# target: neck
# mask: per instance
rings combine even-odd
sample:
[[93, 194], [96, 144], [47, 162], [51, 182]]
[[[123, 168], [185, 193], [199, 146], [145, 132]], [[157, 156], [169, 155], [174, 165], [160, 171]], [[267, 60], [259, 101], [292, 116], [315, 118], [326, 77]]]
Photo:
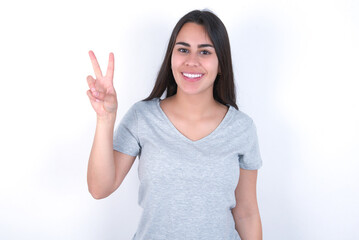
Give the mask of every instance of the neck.
[[176, 107], [183, 115], [188, 116], [195, 119], [201, 118], [209, 114], [209, 110], [210, 110], [218, 104], [213, 97], [213, 94], [205, 94], [187, 95], [180, 92], [177, 92], [177, 94], [173, 96], [173, 100], [174, 104]]

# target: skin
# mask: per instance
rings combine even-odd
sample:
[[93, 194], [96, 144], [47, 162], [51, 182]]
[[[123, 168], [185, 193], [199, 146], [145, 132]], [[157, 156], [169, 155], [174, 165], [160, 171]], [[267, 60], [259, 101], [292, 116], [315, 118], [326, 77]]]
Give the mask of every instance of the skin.
[[235, 226], [242, 240], [262, 240], [262, 228], [260, 215], [258, 207], [256, 192], [257, 170], [248, 170], [240, 169], [240, 175], [238, 184], [235, 191], [236, 201], [236, 207], [232, 209], [232, 213], [235, 221]]
[[[213, 97], [213, 86], [215, 78], [220, 71], [218, 64], [218, 59], [213, 44], [209, 38], [203, 26], [193, 23], [186, 23], [182, 28], [177, 37], [175, 46], [172, 53], [171, 65], [174, 77], [178, 87], [177, 94], [161, 101], [160, 106], [175, 127], [185, 136], [192, 141], [196, 141], [210, 134], [220, 124], [228, 110], [228, 107], [217, 102]], [[95, 135], [88, 166], [88, 183], [89, 191], [95, 199], [105, 198], [115, 191], [120, 185], [134, 163], [135, 157], [112, 150], [113, 133], [117, 110], [117, 99], [116, 92], [113, 86], [114, 56], [110, 53], [107, 71], [105, 76], [103, 76], [99, 65], [93, 52], [89, 52], [96, 78], [88, 75], [87, 79], [89, 87], [87, 94], [90, 100], [91, 104], [97, 115], [97, 122]], [[240, 169], [240, 177], [235, 193], [237, 205], [232, 210], [236, 229], [243, 240], [252, 240], [262, 239], [262, 230], [256, 195], [257, 171]], [[202, 74], [196, 79], [187, 78], [183, 73]]]
[[134, 163], [135, 157], [124, 154], [113, 150], [113, 133], [117, 110], [117, 97], [116, 92], [113, 86], [114, 62], [114, 57], [113, 53], [110, 53], [107, 71], [105, 76], [103, 76], [101, 70], [94, 53], [90, 50], [89, 54], [95, 74], [96, 78], [89, 76], [87, 78], [89, 89], [87, 93], [90, 100], [91, 104], [97, 115], [97, 122], [93, 145], [91, 151], [89, 159], [88, 168], [87, 179], [89, 191], [95, 199], [101, 199], [107, 197], [118, 188]]

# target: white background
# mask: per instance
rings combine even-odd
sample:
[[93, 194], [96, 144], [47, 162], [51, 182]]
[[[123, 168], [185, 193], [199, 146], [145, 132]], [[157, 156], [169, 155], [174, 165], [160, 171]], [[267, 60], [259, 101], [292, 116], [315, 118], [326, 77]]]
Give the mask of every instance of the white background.
[[35, 0], [31, 1], [1, 1], [0, 6], [0, 108], [1, 112], [0, 137], [0, 239], [130, 239], [136, 230], [141, 211], [137, 204], [138, 179], [137, 174], [137, 160], [123, 184], [114, 194], [103, 200], [95, 200], [88, 194], [86, 179], [87, 164], [96, 122], [94, 113], [86, 95], [87, 87], [86, 76], [94, 73], [87, 52], [93, 49], [102, 67], [107, 68], [108, 52], [115, 53], [115, 86], [119, 99], [118, 122], [132, 104], [148, 96], [151, 90], [162, 60], [172, 28], [179, 19], [190, 10], [208, 8], [214, 11], [226, 25], [231, 41], [239, 107], [253, 118], [256, 123], [264, 165], [259, 172], [258, 195], [265, 239], [359, 239], [358, 149], [359, 119], [359, 1], [340, 0], [270, 1], [241, 0], [236, 4], [224, 1], [107, 1], [46, 1]]

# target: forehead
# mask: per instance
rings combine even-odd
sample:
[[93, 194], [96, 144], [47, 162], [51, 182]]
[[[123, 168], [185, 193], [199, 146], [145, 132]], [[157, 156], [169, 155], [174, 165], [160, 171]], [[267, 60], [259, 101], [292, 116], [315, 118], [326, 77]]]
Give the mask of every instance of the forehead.
[[207, 32], [203, 26], [196, 23], [187, 23], [182, 26], [182, 27], [176, 38], [176, 42], [185, 42], [191, 44], [212, 44], [212, 42], [209, 37]]

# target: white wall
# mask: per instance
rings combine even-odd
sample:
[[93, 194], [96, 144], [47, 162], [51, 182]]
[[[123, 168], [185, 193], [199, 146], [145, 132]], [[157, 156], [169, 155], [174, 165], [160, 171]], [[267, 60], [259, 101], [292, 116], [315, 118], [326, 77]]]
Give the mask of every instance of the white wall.
[[227, 26], [231, 41], [240, 108], [251, 116], [256, 122], [264, 165], [259, 173], [258, 192], [265, 239], [359, 239], [357, 228], [359, 221], [358, 167], [359, 101], [358, 93], [359, 67], [359, 1], [339, 0], [273, 1], [243, 0], [236, 4], [224, 1], [103, 1], [4, 1], [0, 3], [0, 109], [1, 113], [0, 136], [0, 239], [129, 239], [135, 232], [141, 211], [137, 204], [137, 161], [119, 190], [106, 199], [98, 201], [91, 198], [87, 190], [86, 175], [87, 163], [95, 126], [95, 115], [86, 96], [86, 76], [93, 73], [87, 50], [93, 49], [105, 69], [109, 51], [115, 52], [115, 85], [119, 99], [118, 122], [132, 104], [144, 98], [149, 94], [162, 59], [171, 30], [179, 18], [192, 9], [207, 8], [214, 10]]

